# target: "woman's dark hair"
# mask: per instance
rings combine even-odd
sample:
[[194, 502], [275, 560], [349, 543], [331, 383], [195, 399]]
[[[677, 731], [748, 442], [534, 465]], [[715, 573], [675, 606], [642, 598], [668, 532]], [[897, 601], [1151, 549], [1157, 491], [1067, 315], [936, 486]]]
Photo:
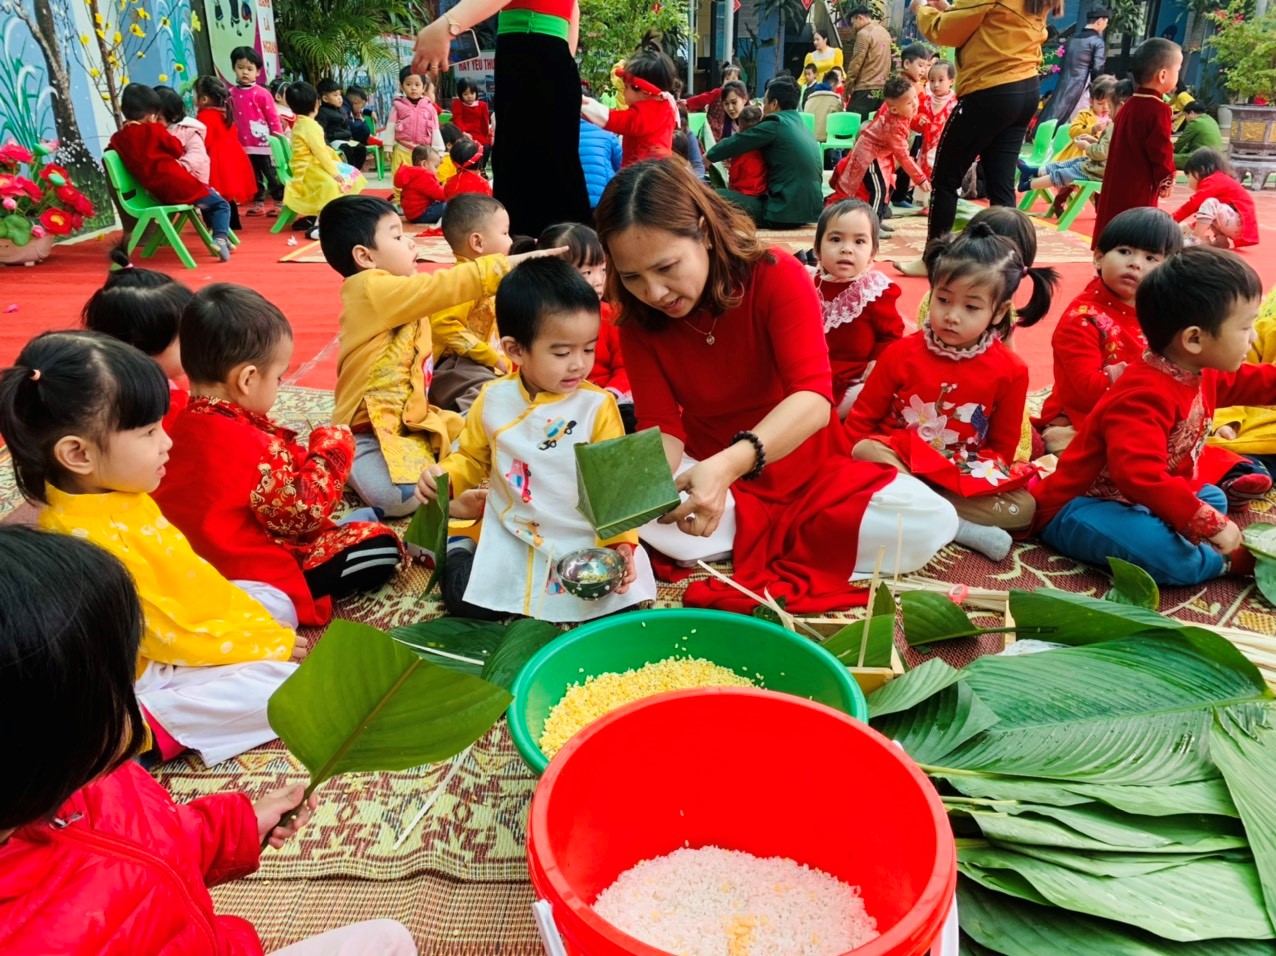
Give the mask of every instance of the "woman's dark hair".
[[81, 318], [83, 326], [88, 330], [103, 333], [133, 346], [149, 356], [158, 356], [169, 348], [178, 337], [181, 314], [194, 295], [191, 290], [165, 273], [133, 266], [124, 247], [120, 244], [110, 252], [112, 267], [103, 286], [92, 295], [83, 308]]
[[664, 51], [661, 45], [661, 35], [659, 31], [649, 30], [644, 36], [637, 52], [627, 59], [624, 70], [636, 78], [647, 81], [663, 91], [668, 92], [673, 90], [676, 78], [676, 67], [672, 60]]
[[234, 124], [234, 112], [228, 89], [223, 81], [215, 76], [205, 75], [198, 77], [194, 85], [194, 92], [197, 97], [203, 96], [208, 99], [213, 108], [218, 109], [223, 113], [224, 123], [227, 128], [232, 128]]
[[180, 95], [171, 87], [160, 85], [153, 88], [159, 97], [161, 106], [161, 116], [170, 125], [178, 123], [187, 117], [185, 105]]
[[141, 83], [128, 83], [120, 95], [120, 104], [121, 112], [126, 120], [135, 121], [145, 120], [151, 116], [159, 115], [163, 109], [159, 95], [153, 88]]
[[830, 223], [839, 217], [858, 212], [866, 216], [870, 226], [873, 251], [875, 255], [879, 249], [880, 233], [880, 225], [877, 215], [870, 205], [858, 199], [845, 199], [825, 207], [817, 223], [814, 241], [815, 252], [818, 257], [821, 244]]
[[440, 133], [446, 150], [450, 151], [450, 147], [459, 141], [465, 138], [466, 134], [453, 122], [449, 122], [441, 127]]
[[1194, 151], [1188, 158], [1184, 167], [1184, 172], [1189, 175], [1194, 175], [1201, 179], [1218, 172], [1224, 173], [1230, 176], [1234, 175], [1226, 157], [1218, 150], [1207, 147], [1203, 147]]
[[1197, 246], [1185, 249], [1151, 270], [1139, 285], [1135, 302], [1138, 321], [1152, 351], [1162, 354], [1179, 332], [1196, 325], [1212, 336], [1217, 336], [1238, 301], [1261, 299], [1263, 291], [1261, 279], [1251, 266], [1234, 252], [1206, 246]]
[[142, 609], [133, 580], [120, 561], [101, 548], [71, 536], [14, 526], [0, 528], [0, 720], [11, 729], [2, 753], [6, 765], [14, 769], [0, 799], [0, 831], [49, 819], [76, 791], [131, 759], [145, 744], [145, 724], [133, 689], [143, 624]]
[[254, 65], [259, 71], [265, 67], [261, 56], [253, 47], [241, 46], [233, 49], [230, 55], [232, 68], [241, 61], [247, 61]]
[[362, 270], [353, 257], [354, 248], [360, 245], [370, 248], [376, 248], [376, 234], [379, 224], [388, 217], [397, 217], [394, 207], [383, 198], [365, 195], [342, 195], [332, 200], [323, 207], [318, 218], [321, 250], [327, 263], [343, 277], [351, 277]]
[[1057, 18], [1064, 16], [1066, 9], [1066, 0], [1026, 0], [1025, 7], [1028, 13], [1045, 18], [1053, 17]]
[[480, 92], [478, 85], [468, 78], [462, 78], [457, 81], [456, 88], [456, 94], [459, 98], [468, 92], [474, 92], [477, 96]]
[[158, 423], [168, 411], [170, 397], [167, 379], [157, 362], [134, 347], [102, 333], [86, 331], [45, 332], [26, 344], [13, 366], [0, 373], [0, 434], [11, 451], [18, 489], [28, 500], [46, 502], [45, 483], [56, 483], [64, 477], [53, 453], [58, 440], [75, 434], [107, 449], [112, 434]]
[[734, 94], [747, 104], [750, 100], [750, 96], [747, 88], [742, 81], [736, 80], [725, 82], [722, 88], [721, 97], [723, 100], [730, 94]]
[[791, 76], [779, 76], [769, 82], [763, 97], [765, 101], [776, 102], [782, 110], [796, 110], [800, 99], [800, 89], [797, 83]]
[[304, 81], [300, 81], [291, 84], [286, 88], [285, 97], [287, 105], [299, 116], [309, 116], [314, 110], [320, 98], [315, 87]]
[[821, 30], [817, 28], [812, 30], [812, 41], [817, 36], [818, 36], [827, 41], [828, 35]]
[[575, 267], [602, 265], [605, 261], [605, 254], [597, 234], [593, 228], [577, 223], [562, 223], [547, 227], [541, 234], [535, 248], [548, 249], [567, 247], [569, 251], [565, 259]]
[[936, 238], [927, 245], [923, 258], [927, 266], [931, 290], [946, 282], [965, 280], [992, 287], [991, 299], [994, 311], [1011, 301], [1023, 278], [1030, 278], [1034, 287], [1029, 303], [1018, 311], [1018, 321], [1012, 323], [1009, 310], [992, 327], [1004, 341], [1016, 326], [1030, 326], [1045, 316], [1049, 309], [1053, 284], [1050, 277], [1057, 283], [1057, 276], [1052, 269], [1030, 269], [1025, 267], [1019, 251], [1010, 239], [996, 234], [988, 224], [971, 222], [961, 234]]
[[716, 316], [740, 304], [758, 261], [771, 259], [765, 246], [758, 241], [753, 220], [697, 179], [690, 166], [680, 159], [642, 161], [622, 169], [606, 187], [595, 212], [595, 222], [599, 238], [609, 257], [606, 299], [617, 307], [616, 324], [631, 320], [648, 329], [660, 329], [669, 323], [668, 316], [642, 302], [625, 287], [611, 259], [609, 245], [614, 236], [634, 227], [663, 232], [677, 237], [709, 242], [709, 274], [699, 304]]
[[1127, 247], [1167, 257], [1182, 251], [1182, 232], [1179, 226], [1167, 212], [1153, 207], [1136, 207], [1120, 213], [1107, 223], [1100, 235], [1096, 248], [1101, 255], [1118, 248]]
[[522, 262], [502, 280], [495, 297], [495, 308], [500, 316], [500, 334], [514, 339], [523, 348], [530, 348], [539, 334], [545, 320], [555, 315], [586, 313], [599, 316], [599, 299], [594, 290], [574, 266], [559, 257], [546, 257]]
[[334, 92], [341, 92], [341, 85], [331, 78], [324, 78], [317, 83], [316, 87], [316, 91], [321, 98]]
[[245, 363], [255, 363], [259, 368], [269, 361], [281, 340], [293, 338], [291, 326], [281, 310], [252, 288], [230, 283], [214, 283], [200, 290], [188, 305], [182, 316], [181, 333], [187, 356], [184, 366], [191, 383], [214, 384], [226, 382], [234, 368]]
[[1184, 115], [1197, 115], [1206, 114], [1208, 111], [1205, 105], [1199, 101], [1193, 100], [1185, 105], [1182, 110]]
[[481, 146], [471, 138], [463, 138], [452, 144], [449, 150], [449, 155], [458, 170], [464, 168], [480, 154]]

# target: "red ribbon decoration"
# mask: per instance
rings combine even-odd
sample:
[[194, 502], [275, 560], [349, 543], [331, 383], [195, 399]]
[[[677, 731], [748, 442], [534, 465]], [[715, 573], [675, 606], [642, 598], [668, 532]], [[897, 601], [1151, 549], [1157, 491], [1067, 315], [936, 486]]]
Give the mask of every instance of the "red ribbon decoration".
[[638, 90], [654, 97], [659, 97], [664, 92], [652, 83], [646, 80], [633, 75], [623, 68], [617, 68], [615, 73], [622, 81]]

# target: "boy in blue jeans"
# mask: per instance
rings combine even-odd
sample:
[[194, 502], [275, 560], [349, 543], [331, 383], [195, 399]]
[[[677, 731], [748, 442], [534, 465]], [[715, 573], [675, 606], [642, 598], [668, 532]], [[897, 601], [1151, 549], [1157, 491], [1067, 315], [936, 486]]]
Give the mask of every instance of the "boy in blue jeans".
[[1245, 364], [1263, 289], [1255, 270], [1233, 252], [1199, 246], [1185, 251], [1154, 269], [1137, 289], [1137, 318], [1149, 344], [1145, 362], [1128, 367], [1095, 407], [1059, 461], [1058, 470], [1035, 491], [1038, 507], [1034, 528], [1045, 543], [1067, 556], [1102, 566], [1111, 555], [1143, 567], [1160, 585], [1196, 585], [1221, 575], [1253, 573], [1253, 557], [1242, 545], [1241, 529], [1227, 515], [1227, 498], [1220, 488], [1197, 479], [1197, 464], [1216, 405], [1276, 405], [1276, 366]]

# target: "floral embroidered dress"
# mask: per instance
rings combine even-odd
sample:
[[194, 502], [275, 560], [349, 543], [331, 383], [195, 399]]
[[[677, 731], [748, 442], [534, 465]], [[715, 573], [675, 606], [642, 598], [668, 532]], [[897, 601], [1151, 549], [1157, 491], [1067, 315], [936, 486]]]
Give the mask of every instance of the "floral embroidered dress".
[[[934, 164], [941, 135], [953, 111], [957, 101], [956, 94], [951, 91], [946, 97], [941, 98], [928, 93], [923, 93], [919, 110], [913, 121], [913, 128], [922, 135], [922, 147], [918, 160], [919, 166], [929, 179], [933, 174]], [[925, 124], [919, 121], [925, 117]]]
[[889, 445], [915, 475], [966, 497], [1006, 492], [1026, 484], [1034, 470], [1012, 464], [1019, 441], [1028, 384], [1028, 366], [990, 330], [974, 346], [960, 352], [938, 342], [928, 327], [891, 345], [883, 352], [844, 424], [853, 442], [871, 438]]
[[868, 364], [876, 360], [889, 345], [903, 336], [904, 326], [897, 307], [901, 289], [883, 273], [871, 268], [847, 282], [837, 282], [821, 272], [816, 274], [816, 285], [821, 295], [825, 332], [832, 367], [834, 406], [839, 406], [849, 387], [861, 383]]
[[331, 599], [313, 597], [303, 573], [327, 563], [352, 546], [374, 537], [397, 538], [387, 526], [373, 522], [334, 523], [331, 516], [338, 503], [355, 454], [351, 431], [343, 426], [317, 426], [311, 433], [308, 447], [297, 442], [296, 433], [235, 404], [203, 396], [194, 398], [174, 424], [168, 472], [156, 493], [157, 501], [200, 554], [229, 579], [267, 582], [285, 592], [295, 605], [302, 624], [324, 624], [331, 618]]

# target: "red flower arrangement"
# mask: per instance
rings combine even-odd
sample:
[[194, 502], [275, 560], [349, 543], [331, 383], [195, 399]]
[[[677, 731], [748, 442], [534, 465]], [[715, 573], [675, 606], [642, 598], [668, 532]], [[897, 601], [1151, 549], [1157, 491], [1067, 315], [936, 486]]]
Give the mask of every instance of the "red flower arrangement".
[[0, 239], [6, 239], [20, 247], [46, 235], [65, 236], [80, 228], [85, 218], [94, 214], [94, 204], [73, 185], [69, 172], [57, 163], [42, 161], [56, 150], [57, 143], [41, 143], [32, 151], [15, 142], [0, 145]]

